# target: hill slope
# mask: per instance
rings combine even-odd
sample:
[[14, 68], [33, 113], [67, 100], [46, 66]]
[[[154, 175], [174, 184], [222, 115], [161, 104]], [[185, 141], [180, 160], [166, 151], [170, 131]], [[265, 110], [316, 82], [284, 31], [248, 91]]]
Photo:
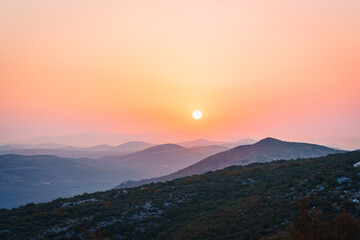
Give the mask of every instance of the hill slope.
[[123, 183], [117, 186], [116, 188], [133, 187], [154, 182], [161, 182], [171, 180], [182, 177], [205, 173], [211, 171], [222, 169], [229, 166], [236, 165], [243, 165], [255, 162], [268, 162], [273, 160], [282, 159], [286, 160], [300, 158], [304, 158], [324, 156], [328, 154], [343, 152], [338, 150], [333, 149], [318, 145], [313, 144], [290, 142], [281, 141], [273, 138], [266, 138], [252, 145], [245, 145], [236, 147], [227, 151], [222, 152], [206, 158], [201, 161], [179, 171], [166, 176], [152, 179], [147, 179], [135, 182], [129, 181]]
[[0, 239], [27, 239], [44, 236], [48, 239], [83, 239], [92, 232], [113, 239], [258, 239], [264, 235], [272, 235], [276, 231], [284, 229], [287, 222], [291, 221], [292, 217], [299, 214], [299, 203], [303, 193], [307, 198], [309, 207], [328, 214], [331, 217], [345, 211], [358, 218], [360, 217], [360, 168], [353, 166], [360, 161], [360, 152], [349, 152], [311, 159], [283, 161], [275, 161], [268, 163], [257, 163], [244, 166], [235, 166], [201, 175], [183, 178], [172, 181], [123, 190], [114, 190], [83, 195], [67, 199], [62, 198], [46, 204], [29, 204], [18, 209], [0, 211]]

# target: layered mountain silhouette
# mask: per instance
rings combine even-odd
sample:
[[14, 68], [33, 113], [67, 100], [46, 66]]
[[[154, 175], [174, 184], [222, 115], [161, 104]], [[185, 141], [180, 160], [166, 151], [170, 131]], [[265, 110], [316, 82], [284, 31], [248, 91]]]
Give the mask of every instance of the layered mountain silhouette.
[[108, 164], [112, 164], [120, 166], [125, 166], [140, 171], [145, 172], [149, 175], [155, 176], [159, 176], [171, 173], [177, 171], [193, 164], [207, 157], [226, 150], [229, 148], [221, 146], [208, 146], [191, 148], [187, 148], [174, 144], [161, 144], [147, 149], [123, 156], [107, 156], [99, 159], [99, 160]]
[[25, 149], [58, 149], [67, 147], [67, 145], [58, 144], [52, 143], [40, 143], [38, 144], [8, 144], [0, 146], [0, 151], [12, 150]]
[[[28, 202], [43, 202], [62, 196], [70, 196], [81, 193], [108, 189], [123, 181], [117, 188], [137, 186], [153, 182], [162, 182], [186, 176], [200, 174], [224, 168], [233, 165], [244, 165], [254, 162], [266, 162], [278, 159], [292, 159], [324, 156], [328, 154], [343, 152], [337, 150], [318, 145], [303, 143], [286, 142], [271, 138], [267, 138], [251, 145], [244, 145], [230, 149], [223, 146], [204, 146], [187, 148], [174, 144], [164, 144], [154, 146], [150, 143], [142, 142], [131, 142], [117, 146], [99, 145], [87, 148], [66, 147], [59, 145], [48, 144], [33, 146], [21, 145], [3, 146], [0, 153], [8, 151], [31, 154], [36, 156], [12, 155], [0, 155], [0, 177], [1, 207], [12, 207]], [[45, 155], [37, 156], [37, 154], [68, 154], [82, 156], [101, 156], [97, 159], [83, 158], [68, 158]], [[40, 149], [34, 149], [30, 147], [43, 147]], [[140, 149], [140, 151], [128, 153]]]
[[[245, 167], [234, 166], [210, 173], [124, 190], [112, 190], [80, 195], [69, 198], [60, 198], [48, 203], [38, 204], [31, 204], [11, 210], [0, 210], [0, 239], [79, 239], [82, 235], [84, 239], [105, 239], [104, 236], [115, 239], [119, 236], [128, 236], [132, 239], [144, 240], [161, 239], [289, 239], [315, 239], [311, 236], [321, 236], [316, 239], [335, 240], [333, 239], [359, 240], [359, 198], [360, 181], [359, 170], [360, 152], [349, 152], [347, 153], [333, 154], [323, 157], [250, 164]], [[297, 231], [284, 230], [290, 226]], [[310, 234], [303, 236], [304, 230]], [[302, 236], [302, 238], [292, 238], [292, 236]], [[335, 220], [335, 224], [328, 223]], [[275, 234], [268, 238], [263, 237]]]
[[141, 141], [131, 141], [123, 144], [119, 145], [114, 148], [115, 149], [119, 151], [125, 151], [134, 152], [143, 150], [150, 147], [155, 146], [155, 144], [147, 142]]
[[22, 144], [29, 144], [50, 143], [54, 143], [75, 146], [92, 146], [101, 144], [114, 145], [131, 141], [138, 141], [138, 140], [155, 143], [161, 144], [162, 143], [174, 143], [182, 141], [187, 141], [190, 136], [197, 135], [190, 132], [182, 132], [177, 131], [175, 132], [146, 132], [134, 134], [129, 134], [118, 132], [119, 133], [96, 132], [86, 132], [78, 134], [67, 135], [57, 136], [41, 136], [25, 140], [13, 142], [11, 143]]
[[[30, 202], [42, 202], [49, 201], [58, 197], [72, 196], [86, 192], [91, 192], [110, 189], [122, 181], [157, 177], [175, 172], [201, 160], [206, 157], [228, 149], [228, 148], [220, 146], [210, 146], [193, 148], [189, 149], [173, 144], [165, 144], [155, 146], [133, 153], [122, 156], [109, 156], [98, 159], [82, 158], [67, 158], [48, 155], [34, 155], [30, 156], [10, 154], [0, 155], [0, 208], [5, 207], [5, 208], [14, 207]], [[82, 150], [44, 149], [17, 149], [17, 152], [38, 153], [55, 153], [64, 154], [69, 151], [72, 154], [90, 155], [97, 154], [102, 152], [106, 154], [123, 152], [122, 150], [132, 150], [139, 149], [152, 144], [141, 142], [131, 142], [123, 146], [112, 147], [107, 145], [100, 145]], [[113, 151], [117, 148], [120, 151]]]
[[206, 139], [195, 139], [197, 140], [182, 142], [177, 144], [183, 147], [191, 148], [194, 147], [209, 146], [214, 145], [223, 146], [231, 148], [241, 145], [254, 144], [256, 141], [252, 139], [243, 139], [238, 141], [232, 142], [226, 142], [210, 141]]
[[234, 165], [244, 165], [255, 162], [267, 162], [280, 159], [287, 160], [301, 158], [308, 158], [324, 156], [330, 154], [344, 152], [344, 151], [337, 150], [319, 145], [305, 143], [287, 142], [272, 138], [266, 138], [254, 144], [239, 146], [231, 149], [208, 157], [192, 165], [174, 173], [162, 177], [142, 180], [140, 181], [130, 181], [124, 182], [116, 187], [117, 188], [133, 187], [154, 182], [162, 182], [182, 177], [195, 175], [217, 170]]
[[36, 203], [49, 201], [59, 197], [72, 196], [86, 192], [93, 192], [101, 190], [106, 190], [112, 187], [120, 181], [141, 179], [146, 174], [124, 166], [120, 167], [99, 162], [98, 160], [83, 158], [63, 158], [44, 155], [34, 156], [14, 155], [10, 154], [0, 156], [0, 208], [4, 208], [15, 207], [30, 202]]
[[143, 150], [150, 147], [154, 146], [154, 144], [146, 142], [140, 141], [132, 141], [116, 146], [102, 145], [98, 145], [90, 147], [81, 147], [67, 146], [56, 144], [36, 144], [32, 145], [28, 144], [15, 144], [0, 146], [0, 155], [10, 154], [27, 155], [54, 155], [59, 157], [74, 158], [79, 158], [83, 157], [88, 158], [100, 158], [106, 156], [120, 156]]

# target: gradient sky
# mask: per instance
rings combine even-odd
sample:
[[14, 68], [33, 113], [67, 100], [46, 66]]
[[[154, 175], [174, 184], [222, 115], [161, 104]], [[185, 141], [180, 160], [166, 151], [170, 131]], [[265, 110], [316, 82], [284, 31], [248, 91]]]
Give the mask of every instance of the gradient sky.
[[[192, 132], [197, 136], [219, 140], [225, 136], [276, 137], [287, 139], [315, 138], [331, 136], [360, 137], [360, 0], [340, 0], [208, 1], [185, 0], [177, 1], [144, 1], [140, 0], [104, 1], [81, 0], [73, 1], [1, 0], [0, 8], [0, 142], [11, 141], [43, 135], [60, 135], [93, 131], [136, 133], [147, 131], [176, 132]], [[202, 120], [194, 120], [191, 115], [194, 108], [203, 111]]]

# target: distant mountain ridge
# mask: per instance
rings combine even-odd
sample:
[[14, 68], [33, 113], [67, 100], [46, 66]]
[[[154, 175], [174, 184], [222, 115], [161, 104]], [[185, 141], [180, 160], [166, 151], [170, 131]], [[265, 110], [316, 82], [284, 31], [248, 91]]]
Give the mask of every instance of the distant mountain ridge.
[[155, 144], [143, 141], [130, 141], [119, 145], [115, 147], [116, 150], [121, 151], [130, 151], [134, 152], [143, 150], [147, 148], [149, 148], [155, 146]]
[[72, 149], [82, 150], [97, 151], [116, 151], [133, 152], [140, 151], [147, 148], [154, 146], [155, 146], [155, 144], [143, 141], [130, 141], [116, 146], [112, 146], [105, 144], [96, 145], [91, 147], [83, 147], [85, 148], [77, 147], [69, 147]]
[[115, 146], [110, 146], [105, 144], [92, 146], [93, 147], [81, 147], [67, 146], [56, 144], [16, 144], [0, 146], [0, 155], [8, 154], [31, 155], [54, 155], [59, 157], [76, 158], [80, 157], [91, 158], [100, 158], [106, 156], [120, 156], [145, 149], [154, 146], [154, 144], [142, 141], [131, 141]]
[[122, 156], [107, 156], [99, 159], [99, 161], [120, 166], [132, 167], [135, 169], [142, 169], [151, 175], [159, 176], [171, 173], [177, 171], [193, 164], [203, 159], [204, 158], [223, 151], [227, 150], [228, 148], [221, 146], [208, 146], [192, 148], [187, 148], [174, 144], [161, 144], [136, 152]]
[[272, 138], [266, 138], [254, 144], [239, 146], [231, 149], [208, 157], [188, 167], [174, 173], [162, 177], [137, 181], [128, 181], [116, 186], [116, 188], [133, 187], [154, 182], [161, 182], [171, 180], [182, 177], [200, 174], [225, 168], [234, 165], [244, 165], [255, 162], [267, 162], [280, 159], [287, 160], [301, 158], [308, 158], [319, 157], [335, 153], [340, 153], [345, 151], [332, 149], [324, 146], [305, 143], [291, 142], [287, 142]]
[[24, 144], [53, 143], [76, 146], [91, 146], [104, 144], [111, 145], [115, 145], [131, 141], [139, 141], [139, 140], [158, 144], [167, 143], [171, 142], [174, 143], [181, 141], [186, 141], [194, 137], [191, 137], [198, 134], [187, 132], [179, 132], [146, 132], [140, 133], [130, 134], [119, 132], [115, 132], [111, 133], [107, 132], [86, 132], [77, 134], [54, 136], [40, 136], [30, 139], [13, 142], [11, 143]]
[[108, 189], [116, 184], [119, 180], [124, 181], [127, 179], [139, 179], [143, 177], [145, 173], [124, 167], [119, 167], [102, 163], [97, 160], [84, 158], [63, 158], [55, 156], [43, 155], [26, 156], [21, 155], [8, 154], [0, 156], [0, 208], [7, 207], [5, 208], [14, 207], [30, 202], [45, 202], [59, 197], [72, 196], [86, 192], [93, 192]]
[[[166, 144], [153, 146], [146, 149], [121, 156], [111, 156], [103, 157], [98, 159], [61, 157], [52, 155], [48, 153], [80, 155], [83, 156], [87, 154], [94, 156], [98, 154], [118, 154], [124, 152], [120, 150], [128, 149], [133, 150], [148, 146], [153, 144], [141, 142], [131, 142], [124, 145], [113, 147], [106, 145], [102, 145], [88, 148], [81, 151], [79, 148], [69, 148], [74, 150], [54, 149], [18, 149], [17, 152], [32, 154], [31, 156], [26, 155], [10, 154], [0, 155], [0, 207], [15, 207], [30, 201], [35, 202], [41, 202], [48, 201], [61, 196], [71, 196], [85, 192], [90, 192], [109, 189], [122, 181], [157, 177], [172, 173], [199, 161], [203, 158], [228, 149], [226, 147], [218, 146], [210, 146], [193, 148], [189, 149], [173, 144]], [[120, 151], [109, 150], [109, 148], [113, 149], [118, 148]]]
[[67, 147], [67, 146], [62, 144], [46, 143], [42, 143], [38, 144], [9, 144], [1, 145], [0, 147], [0, 151], [12, 150], [23, 149], [57, 149]]
[[206, 139], [200, 138], [202, 139], [198, 139], [191, 141], [181, 142], [177, 144], [184, 147], [195, 147], [208, 146], [212, 145], [225, 146], [231, 148], [241, 145], [246, 145], [255, 143], [256, 141], [252, 139], [244, 139], [237, 141], [230, 142], [218, 141], [210, 141]]

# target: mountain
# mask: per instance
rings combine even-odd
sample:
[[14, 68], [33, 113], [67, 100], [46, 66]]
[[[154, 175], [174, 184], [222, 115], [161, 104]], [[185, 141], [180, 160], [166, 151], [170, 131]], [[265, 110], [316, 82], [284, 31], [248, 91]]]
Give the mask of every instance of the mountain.
[[135, 170], [139, 169], [153, 176], [159, 176], [171, 173], [179, 170], [197, 162], [204, 158], [223, 151], [227, 150], [228, 148], [220, 146], [211, 146], [191, 148], [185, 148], [175, 144], [164, 144], [160, 145], [154, 146], [141, 151], [122, 156], [108, 156], [98, 159], [102, 162], [110, 164], [115, 164], [119, 166], [124, 166], [129, 167]]
[[75, 146], [91, 146], [103, 144], [110, 145], [117, 145], [125, 142], [142, 140], [143, 141], [155, 143], [165, 143], [183, 141], [189, 140], [189, 136], [197, 135], [190, 132], [146, 132], [135, 134], [117, 133], [95, 132], [86, 132], [84, 133], [77, 134], [58, 136], [41, 136], [25, 140], [13, 142], [19, 144], [27, 144], [50, 143], [48, 142], [54, 143]]
[[66, 147], [66, 145], [51, 143], [42, 143], [40, 144], [9, 144], [0, 146], [0, 151], [12, 150], [23, 149], [55, 149], [62, 148]]
[[51, 142], [55, 143], [68, 145], [75, 146], [92, 146], [101, 144], [114, 145], [118, 144], [122, 142], [131, 141], [135, 136], [122, 133], [114, 133], [92, 132], [86, 132], [84, 133], [77, 134], [58, 136], [41, 136], [33, 138], [26, 140], [15, 142], [22, 144], [34, 144]]
[[[299, 204], [304, 195], [309, 206], [301, 209], [317, 215], [326, 213], [326, 219], [336, 219], [337, 226], [328, 230], [347, 229], [340, 235], [336, 233], [336, 238], [315, 238], [319, 239], [360, 239], [338, 237], [355, 229], [349, 227], [360, 222], [360, 177], [359, 168], [360, 152], [347, 152], [349, 153], [334, 154], [318, 158], [283, 161], [274, 161], [266, 163], [255, 163], [244, 166], [234, 166], [200, 175], [128, 189], [118, 189], [76, 196], [72, 198], [60, 198], [49, 203], [39, 204], [31, 204], [10, 210], [0, 210], [0, 239], [136, 239], [140, 240], [165, 239], [237, 239], [241, 240], [256, 239], [282, 232], [294, 218], [300, 214]], [[302, 231], [314, 231], [317, 229], [305, 228]], [[355, 230], [359, 236], [358, 224]], [[324, 226], [321, 221], [319, 226]]]
[[[77, 134], [57, 136], [41, 136], [21, 141], [11, 142], [13, 144], [28, 144], [51, 143], [61, 144], [71, 146], [92, 146], [104, 144], [112, 146], [124, 143], [131, 141], [142, 141], [149, 142], [157, 144], [170, 143], [185, 143], [190, 139], [194, 139], [198, 134], [191, 132], [187, 132], [177, 131], [175, 132], [146, 132], [134, 134], [118, 133], [94, 132], [86, 132]], [[229, 146], [226, 144], [237, 144], [235, 146], [246, 144], [251, 144], [255, 141], [251, 139], [243, 139], [243, 140], [232, 142], [219, 142], [220, 143], [225, 143], [225, 146], [230, 147], [234, 147], [235, 145]], [[184, 147], [191, 147], [202, 146], [204, 145], [190, 145]], [[222, 144], [217, 144], [214, 142], [215, 144], [211, 143], [210, 145], [224, 145]], [[227, 135], [226, 138], [230, 138]]]
[[[145, 149], [149, 147], [154, 146], [154, 144], [146, 142], [135, 141], [129, 142], [116, 146], [102, 145], [98, 145], [90, 147], [80, 147], [68, 146], [49, 144], [37, 144], [33, 145], [23, 144], [10, 145], [0, 146], [0, 155], [10, 154], [27, 155], [54, 155], [59, 157], [74, 158], [80, 158], [82, 157], [95, 159], [107, 156], [120, 156]], [[59, 148], [50, 148], [56, 146]]]
[[222, 142], [210, 141], [206, 139], [197, 139], [195, 140], [178, 143], [178, 145], [189, 148], [194, 147], [207, 146], [216, 145], [221, 146], [225, 146], [231, 148], [236, 146], [243, 145], [252, 144], [256, 142], [255, 140], [249, 139], [243, 139], [238, 141], [232, 142]]
[[179, 145], [183, 147], [189, 148], [193, 147], [208, 146], [215, 145], [219, 145], [219, 146], [227, 144], [229, 142], [220, 142], [210, 141], [206, 139], [195, 139], [197, 140], [183, 142], [177, 143]]
[[0, 158], [0, 208], [4, 208], [15, 207], [30, 202], [45, 202], [59, 197], [72, 196], [86, 192], [91, 192], [108, 189], [112, 187], [120, 181], [124, 181], [128, 179], [140, 179], [144, 176], [152, 177], [143, 172], [124, 167], [119, 167], [103, 163], [96, 160], [83, 158], [62, 158], [54, 156], [48, 156], [44, 155], [38, 156], [8, 155], [2, 155]]
[[229, 142], [223, 145], [224, 146], [231, 148], [232, 148], [243, 145], [250, 145], [256, 143], [257, 141], [253, 139], [247, 138], [239, 140], [238, 141], [230, 142]]
[[117, 186], [117, 188], [132, 187], [153, 182], [162, 182], [182, 177], [205, 173], [211, 171], [222, 169], [229, 166], [236, 165], [243, 165], [255, 162], [268, 162], [273, 160], [282, 159], [286, 160], [300, 158], [304, 158], [324, 156], [328, 154], [343, 152], [341, 151], [318, 145], [305, 143], [288, 142], [282, 141], [272, 138], [266, 138], [252, 145], [247, 145], [239, 146], [223, 152], [208, 157], [190, 166], [179, 171], [166, 176], [152, 179], [147, 179], [135, 182], [129, 181], [123, 183]]
[[150, 147], [155, 146], [155, 144], [150, 143], [142, 141], [131, 141], [115, 146], [110, 146], [105, 144], [99, 145], [94, 146], [86, 148], [77, 148], [77, 149], [93, 151], [114, 151], [129, 152], [127, 153], [133, 152], [140, 151]]
[[6, 150], [0, 151], [0, 155], [10, 154], [23, 155], [29, 155], [27, 156], [36, 155], [52, 155], [60, 157], [69, 158], [90, 158], [95, 159], [110, 155], [114, 155], [119, 156], [125, 155], [130, 153], [132, 152], [127, 152], [112, 150], [113, 151], [95, 150], [91, 150], [78, 148], [68, 147], [64, 149], [22, 149]]
[[102, 145], [91, 146], [93, 147], [84, 148], [84, 150], [95, 151], [110, 151], [114, 148], [113, 147], [105, 144], [100, 144]]
[[135, 152], [143, 150], [147, 148], [149, 148], [155, 146], [155, 144], [147, 142], [141, 141], [132, 141], [119, 145], [113, 148], [119, 151]]

